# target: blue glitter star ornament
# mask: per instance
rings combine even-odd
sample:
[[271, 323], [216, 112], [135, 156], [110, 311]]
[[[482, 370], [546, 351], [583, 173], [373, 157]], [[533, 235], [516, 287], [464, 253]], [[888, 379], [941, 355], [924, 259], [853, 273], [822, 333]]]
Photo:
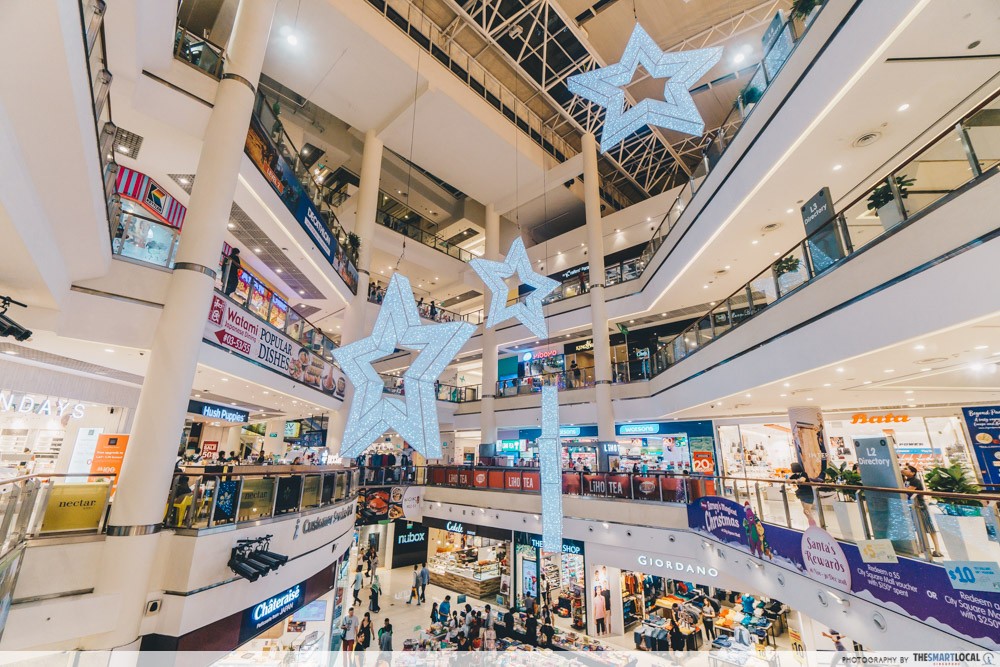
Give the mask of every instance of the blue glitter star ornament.
[[[492, 293], [490, 308], [485, 327], [494, 328], [499, 324], [510, 319], [515, 318], [524, 324], [537, 338], [547, 338], [547, 327], [542, 307], [544, 299], [559, 286], [558, 282], [533, 271], [522, 240], [519, 236], [511, 245], [504, 262], [498, 262], [477, 258], [470, 261], [472, 267]], [[508, 286], [505, 280], [516, 274], [522, 283], [535, 289], [513, 305], [508, 306]]]
[[542, 535], [543, 552], [562, 553], [563, 526], [561, 454], [561, 443], [559, 435], [559, 411], [558, 390], [557, 386], [547, 385], [542, 387], [541, 398], [542, 413], [541, 433], [537, 441], [540, 473], [543, 537]]
[[[389, 429], [393, 429], [417, 451], [427, 458], [441, 458], [441, 446], [434, 383], [475, 331], [474, 324], [456, 322], [428, 325], [422, 324], [409, 280], [398, 272], [391, 277], [377, 318], [370, 336], [334, 350], [333, 354], [355, 389], [342, 441], [340, 457], [355, 458]], [[383, 380], [373, 366], [374, 361], [393, 353], [397, 348], [418, 351], [417, 355], [403, 376], [403, 399], [385, 396]]]
[[[569, 77], [567, 84], [569, 91], [607, 109], [600, 140], [602, 152], [607, 151], [647, 124], [693, 135], [701, 135], [704, 130], [704, 122], [688, 90], [720, 60], [724, 48], [718, 47], [675, 52], [663, 52], [640, 25], [636, 24], [620, 61], [612, 65]], [[664, 100], [645, 99], [625, 111], [625, 87], [629, 85], [639, 65], [643, 66], [653, 78], [669, 78], [664, 87]]]

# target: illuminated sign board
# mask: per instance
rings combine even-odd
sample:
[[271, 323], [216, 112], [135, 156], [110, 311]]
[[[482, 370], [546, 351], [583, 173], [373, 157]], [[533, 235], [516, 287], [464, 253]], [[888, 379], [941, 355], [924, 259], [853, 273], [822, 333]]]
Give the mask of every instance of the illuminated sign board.
[[580, 436], [581, 431], [581, 427], [565, 426], [559, 428], [559, 437], [576, 437]]
[[219, 420], [232, 423], [246, 423], [249, 419], [249, 412], [229, 407], [206, 403], [199, 401], [189, 400], [188, 411], [189, 413], [201, 415], [207, 418]]
[[262, 632], [304, 605], [305, 601], [305, 582], [302, 582], [261, 602], [254, 606], [244, 611], [240, 634], [240, 643], [244, 643]]
[[621, 435], [630, 435], [657, 434], [660, 430], [660, 425], [657, 423], [641, 423], [637, 424], [623, 424], [618, 426], [618, 433]]

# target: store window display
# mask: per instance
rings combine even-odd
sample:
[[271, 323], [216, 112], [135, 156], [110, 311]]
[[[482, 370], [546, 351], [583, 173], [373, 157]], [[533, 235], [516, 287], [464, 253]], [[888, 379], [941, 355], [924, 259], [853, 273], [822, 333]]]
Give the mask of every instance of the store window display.
[[429, 544], [427, 565], [430, 572], [430, 583], [463, 594], [482, 599], [492, 599], [502, 591], [501, 578], [506, 575], [509, 582], [509, 572], [508, 555], [511, 544], [507, 541], [432, 527], [428, 533]]
[[585, 580], [584, 575], [584, 543], [576, 540], [564, 539], [561, 552], [545, 552], [541, 549], [542, 537], [536, 534], [515, 532], [515, 566], [517, 574], [516, 609], [528, 611], [529, 606], [539, 614], [550, 614], [554, 624], [585, 631], [586, 625], [586, 607], [584, 601]]

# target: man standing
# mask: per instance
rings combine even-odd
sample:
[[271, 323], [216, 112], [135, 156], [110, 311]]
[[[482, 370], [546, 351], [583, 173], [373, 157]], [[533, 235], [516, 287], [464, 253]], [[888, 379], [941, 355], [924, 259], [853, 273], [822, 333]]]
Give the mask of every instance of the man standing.
[[362, 572], [362, 566], [358, 565], [356, 569], [356, 573], [353, 585], [353, 595], [354, 597], [352, 607], [355, 605], [360, 605], [362, 601], [360, 595], [364, 582], [364, 578]]
[[430, 573], [425, 562], [419, 572], [420, 580], [420, 587], [419, 592], [420, 602], [426, 602], [425, 596], [425, 592], [430, 580]]
[[354, 613], [353, 606], [348, 609], [348, 614], [345, 618], [342, 624], [343, 635], [342, 638], [342, 651], [349, 653], [353, 651], [358, 627], [358, 620]]
[[410, 596], [406, 603], [409, 605], [415, 598], [418, 606], [421, 604], [421, 597], [420, 590], [422, 581], [420, 572], [417, 565], [413, 565], [413, 576]]

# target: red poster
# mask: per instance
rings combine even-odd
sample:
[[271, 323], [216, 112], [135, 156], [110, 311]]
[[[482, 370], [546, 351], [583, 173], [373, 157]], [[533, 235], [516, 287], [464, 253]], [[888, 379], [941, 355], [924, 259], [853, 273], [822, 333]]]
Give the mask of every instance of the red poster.
[[93, 455], [90, 472], [92, 475], [105, 476], [115, 475], [112, 484], [112, 495], [116, 488], [129, 438], [128, 434], [103, 434], [98, 436], [97, 444]]
[[505, 483], [504, 488], [510, 490], [521, 490], [521, 473], [518, 471], [507, 471], [504, 473]]
[[203, 455], [212, 454], [217, 454], [219, 447], [219, 441], [204, 441], [201, 447], [201, 451]]
[[504, 472], [500, 470], [490, 470], [488, 474], [488, 487], [494, 489], [504, 489]]
[[639, 476], [637, 475], [632, 477], [632, 484], [633, 496], [636, 499], [649, 500], [660, 500], [658, 480], [653, 476]]
[[459, 486], [463, 487], [467, 487], [471, 486], [472, 477], [471, 473], [467, 470], [459, 470], [457, 473], [458, 480], [457, 482]]
[[437, 467], [430, 467], [430, 483], [433, 485], [443, 485], [446, 483], [447, 475], [446, 469]]
[[665, 475], [661, 478], [662, 500], [666, 502], [685, 502], [684, 485], [684, 479]]
[[695, 451], [691, 453], [692, 459], [692, 464], [693, 472], [710, 475], [714, 474], [714, 460], [713, 453], [709, 451]]
[[564, 472], [562, 476], [562, 493], [565, 495], [580, 495], [581, 491], [581, 483], [580, 474], [575, 472]]
[[478, 470], [473, 473], [473, 485], [478, 488], [484, 488], [488, 487], [488, 476], [487, 471], [483, 470]]
[[522, 490], [535, 493], [540, 493], [540, 473], [536, 472], [524, 472], [522, 475]]

